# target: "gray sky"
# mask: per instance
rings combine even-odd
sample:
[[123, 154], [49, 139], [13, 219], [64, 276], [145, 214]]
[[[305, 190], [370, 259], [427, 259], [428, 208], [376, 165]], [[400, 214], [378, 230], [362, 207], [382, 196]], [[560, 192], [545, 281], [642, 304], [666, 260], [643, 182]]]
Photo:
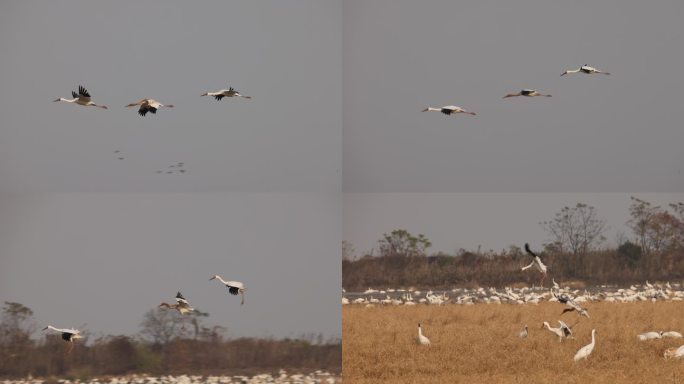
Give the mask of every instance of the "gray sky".
[[[338, 0], [258, 1], [113, 1], [0, 1], [0, 161], [0, 192], [161, 192], [230, 191], [253, 192], [338, 192], [341, 184], [341, 4]], [[51, 101], [59, 97], [69, 97], [80, 83], [90, 91], [94, 102], [110, 106], [108, 111]], [[133, 110], [122, 107], [147, 96], [176, 107], [142, 118]], [[253, 100], [216, 100], [198, 97], [203, 92], [227, 88], [230, 84]], [[176, 162], [184, 162], [189, 173], [183, 175], [156, 175], [154, 171]], [[112, 151], [120, 149], [126, 159], [119, 162]]]
[[498, 251], [511, 245], [521, 246], [526, 242], [537, 244], [537, 248], [548, 239], [539, 222], [550, 220], [565, 206], [574, 206], [579, 202], [595, 206], [599, 217], [605, 219], [609, 228], [606, 234], [608, 245], [615, 244], [619, 231], [631, 238], [631, 231], [624, 224], [629, 218], [630, 195], [663, 207], [671, 203], [684, 202], [684, 193], [664, 194], [650, 193], [627, 194], [623, 193], [412, 193], [344, 193], [344, 240], [351, 241], [358, 257], [376, 246], [383, 233], [388, 233], [395, 229], [405, 229], [414, 234], [423, 233], [433, 244], [430, 253], [439, 251], [452, 253], [460, 248], [475, 250], [481, 244], [483, 250], [491, 249]]
[[[680, 113], [684, 100], [684, 77], [680, 74], [684, 63], [684, 1], [544, 1], [350, 0], [343, 4], [343, 177], [344, 192], [617, 192], [628, 191], [661, 192], [684, 191], [684, 133]], [[420, 113], [424, 107], [453, 104], [478, 112], [478, 116], [459, 115], [448, 117], [438, 113]], [[612, 76], [578, 74], [560, 77], [562, 71], [586, 64], [611, 72]], [[550, 98], [502, 98], [505, 94], [529, 88], [554, 95]]]
[[[138, 331], [144, 313], [164, 301], [172, 301], [179, 289], [194, 307], [210, 313], [209, 323], [228, 327], [229, 336], [262, 336], [295, 337], [305, 333], [319, 333], [339, 337], [341, 333], [339, 294], [341, 285], [340, 248], [342, 229], [341, 194], [287, 194], [228, 193], [156, 194], [94, 193], [8, 194], [0, 194], [0, 301], [18, 301], [32, 308], [39, 323], [65, 327], [86, 325], [91, 331], [109, 334], [130, 334]], [[246, 283], [245, 305], [241, 308], [239, 297], [230, 296], [225, 288], [215, 281], [207, 281], [214, 274]]]

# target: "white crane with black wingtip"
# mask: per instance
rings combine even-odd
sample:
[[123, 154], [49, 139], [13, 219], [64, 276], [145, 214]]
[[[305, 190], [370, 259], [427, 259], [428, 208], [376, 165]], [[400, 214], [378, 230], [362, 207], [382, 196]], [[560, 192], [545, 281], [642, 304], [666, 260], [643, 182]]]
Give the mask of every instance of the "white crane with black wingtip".
[[561, 315], [567, 312], [576, 311], [580, 316], [584, 316], [588, 318], [590, 317], [586, 309], [582, 307], [573, 300], [570, 296], [565, 293], [561, 293], [560, 295], [556, 295], [552, 288], [551, 291], [552, 295], [561, 303], [566, 304], [567, 308], [564, 309], [561, 313]]
[[175, 105], [167, 104], [163, 104], [153, 99], [144, 98], [137, 102], [126, 105], [128, 107], [140, 106], [138, 112], [139, 116], [145, 116], [149, 112], [156, 115], [157, 110], [162, 107], [171, 108]]
[[559, 337], [559, 343], [565, 338], [569, 338], [572, 334], [571, 328], [566, 324], [563, 321], [559, 320], [559, 327], [557, 328], [551, 327], [548, 322], [544, 321], [542, 327], [547, 329], [551, 332], [555, 334]]
[[543, 94], [535, 90], [531, 89], [524, 89], [520, 91], [520, 92], [507, 94], [502, 98], [516, 97], [520, 96], [531, 97], [542, 96], [547, 97], [551, 97], [551, 95], [549, 94]]
[[574, 70], [567, 70], [563, 72], [560, 76], [563, 76], [567, 74], [579, 73], [590, 74], [599, 74], [610, 75], [610, 73], [608, 72], [601, 71], [593, 67], [589, 66], [586, 64]]
[[228, 288], [230, 294], [235, 295], [241, 294], [241, 305], [245, 304], [244, 303], [244, 293], [246, 288], [242, 282], [236, 281], [226, 281], [222, 279], [220, 275], [215, 275], [208, 280], [218, 279], [222, 283]]
[[522, 272], [534, 266], [542, 275], [541, 281], [540, 282], [540, 286], [543, 286], [543, 283], [547, 275], [547, 271], [548, 269], [546, 265], [542, 261], [539, 255], [535, 254], [530, 248], [527, 242], [524, 247], [526, 252], [533, 258], [532, 262], [528, 265], [521, 268]]
[[450, 106], [437, 107], [439, 108], [432, 107], [428, 107], [421, 111], [423, 112], [430, 111], [436, 112], [440, 112], [446, 115], [458, 114], [459, 113], [467, 114], [472, 115], [476, 115], [476, 113], [474, 112], [468, 111], [459, 106], [449, 105]]
[[69, 103], [73, 103], [84, 106], [94, 106], [103, 109], [109, 109], [103, 105], [97, 105], [91, 101], [91, 97], [89, 93], [83, 86], [79, 85], [78, 93], [72, 91], [73, 99], [68, 99], [60, 97], [53, 102], [60, 102], [60, 101]]
[[182, 295], [179, 291], [176, 296], [176, 304], [169, 304], [163, 301], [158, 307], [165, 307], [169, 309], [174, 309], [178, 311], [182, 315], [192, 312], [195, 308], [190, 307], [188, 302]]
[[71, 343], [66, 353], [69, 354], [72, 350], [74, 346], [73, 342], [78, 339], [83, 338], [79, 330], [72, 328], [68, 328], [62, 329], [56, 328], [51, 325], [49, 325], [42, 329], [44, 330], [50, 330], [61, 333], [61, 338], [65, 341]]
[[207, 92], [199, 96], [212, 96], [218, 101], [222, 100], [222, 98], [227, 97], [239, 97], [247, 99], [252, 99], [252, 97], [243, 95], [232, 87], [229, 87], [229, 89], [222, 89], [218, 91], [212, 92]]

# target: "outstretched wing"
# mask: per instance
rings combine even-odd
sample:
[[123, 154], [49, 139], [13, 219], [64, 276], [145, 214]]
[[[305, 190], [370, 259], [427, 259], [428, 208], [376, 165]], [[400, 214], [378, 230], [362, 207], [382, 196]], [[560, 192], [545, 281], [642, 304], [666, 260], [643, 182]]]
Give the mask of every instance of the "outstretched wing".
[[79, 95], [82, 97], [86, 98], [90, 98], [91, 97], [87, 90], [83, 87], [84, 86], [79, 85]]
[[222, 94], [218, 94], [220, 95], [216, 95], [213, 97], [217, 100], [220, 100], [226, 96]]
[[176, 301], [180, 304], [188, 304], [187, 300], [184, 298], [180, 292], [178, 292], [176, 296]]
[[530, 248], [528, 243], [525, 243], [524, 247], [526, 252], [533, 257], [538, 257], [538, 255], [533, 252]]

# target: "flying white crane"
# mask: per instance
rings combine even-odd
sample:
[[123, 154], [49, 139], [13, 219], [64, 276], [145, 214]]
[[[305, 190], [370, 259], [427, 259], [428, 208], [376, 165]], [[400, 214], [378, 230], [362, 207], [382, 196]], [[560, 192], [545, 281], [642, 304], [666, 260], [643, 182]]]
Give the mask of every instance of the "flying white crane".
[[592, 328], [592, 339], [591, 343], [583, 347], [576, 353], [574, 357], [574, 361], [576, 362], [582, 359], [587, 359], [590, 354], [591, 354], [594, 348], [595, 344], [595, 336], [596, 330]]
[[228, 289], [230, 294], [235, 295], [241, 294], [241, 305], [245, 304], [244, 303], [244, 297], [245, 287], [242, 282], [234, 281], [226, 281], [222, 279], [219, 275], [215, 275], [209, 279], [210, 281], [216, 279], [222, 282]]
[[109, 109], [103, 105], [97, 105], [91, 101], [91, 97], [88, 91], [84, 87], [79, 85], [78, 95], [76, 92], [72, 91], [72, 95], [75, 99], [68, 99], [60, 97], [53, 102], [59, 102], [59, 101], [71, 103], [75, 103], [79, 105], [88, 106], [92, 106], [104, 109]]
[[661, 339], [663, 335], [663, 331], [657, 332], [652, 331], [654, 332], [648, 332], [641, 334], [637, 335], [637, 339], [640, 341], [644, 341], [656, 339]]
[[532, 262], [526, 266], [521, 268], [522, 272], [534, 266], [542, 275], [541, 282], [540, 280], [540, 285], [543, 286], [543, 283], [547, 275], [547, 267], [542, 261], [540, 257], [531, 250], [527, 242], [524, 247], [526, 252], [533, 258]]
[[523, 330], [520, 332], [518, 336], [521, 338], [527, 338], [528, 336], [528, 327], [529, 326], [525, 325]]
[[450, 106], [445, 106], [437, 108], [432, 107], [428, 107], [421, 111], [424, 112], [429, 111], [433, 111], [440, 112], [446, 115], [456, 114], [461, 113], [472, 115], [477, 115], [475, 114], [477, 113], [468, 111], [458, 106], [448, 105]]
[[580, 316], [584, 316], [588, 318], [590, 317], [586, 309], [582, 307], [566, 294], [562, 292], [560, 295], [556, 295], [552, 288], [551, 291], [552, 295], [561, 303], [566, 304], [567, 308], [564, 309], [561, 313], [561, 315], [567, 312], [576, 311]]
[[188, 302], [179, 291], [176, 296], [177, 304], [169, 304], [163, 301], [158, 307], [164, 307], [177, 310], [182, 315], [194, 311], [194, 308], [190, 307]]
[[241, 94], [232, 87], [229, 87], [229, 89], [222, 89], [218, 91], [214, 92], [207, 92], [199, 96], [213, 96], [216, 100], [220, 100], [225, 97], [239, 97], [247, 99], [251, 99], [252, 97], [250, 96], [246, 96]]
[[601, 74], [610, 75], [610, 73], [608, 72], [601, 71], [593, 67], [589, 66], [586, 64], [574, 70], [567, 70], [562, 73], [561, 76], [563, 76], [567, 74], [578, 73], [580, 72], [586, 74]]
[[128, 107], [140, 106], [138, 112], [140, 116], [145, 116], [149, 112], [156, 115], [157, 110], [162, 107], [171, 108], [175, 106], [168, 104], [163, 104], [153, 99], [149, 99], [145, 98], [147, 99], [142, 99], [137, 102], [126, 105]]
[[422, 328], [420, 323], [418, 323], [418, 340], [421, 345], [430, 345], [430, 340], [422, 334]]
[[549, 94], [543, 94], [535, 90], [529, 89], [524, 89], [517, 93], [515, 93], [507, 94], [507, 95], [502, 98], [504, 98], [521, 96], [532, 97], [538, 96], [551, 97], [551, 95]]
[[43, 331], [48, 330], [59, 332], [62, 334], [61, 336], [63, 340], [70, 343], [70, 345], [66, 353], [69, 354], [72, 350], [74, 346], [73, 342], [78, 339], [84, 337], [80, 333], [80, 331], [76, 329], [70, 328], [61, 329], [53, 327], [52, 325], [49, 325], [43, 329]]

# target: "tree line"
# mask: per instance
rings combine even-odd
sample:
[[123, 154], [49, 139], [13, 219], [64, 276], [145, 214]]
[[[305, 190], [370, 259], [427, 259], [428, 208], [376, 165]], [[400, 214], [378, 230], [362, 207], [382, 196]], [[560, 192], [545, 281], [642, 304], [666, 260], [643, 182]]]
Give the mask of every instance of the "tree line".
[[220, 326], [207, 326], [204, 322], [210, 314], [202, 312], [181, 316], [175, 311], [168, 311], [157, 308], [148, 311], [143, 318], [140, 331], [136, 336], [118, 335], [95, 336], [83, 330], [84, 338], [76, 342], [76, 346], [71, 353], [66, 353], [66, 344], [58, 334], [39, 334], [31, 309], [21, 303], [4, 302], [0, 324], [0, 377], [25, 377], [29, 375], [40, 377], [54, 377], [74, 379], [84, 379], [95, 376], [137, 373], [160, 374], [254, 374], [289, 369], [313, 370], [321, 369], [336, 373], [341, 372], [341, 344], [339, 339], [325, 339], [320, 335], [304, 335], [296, 339], [254, 338], [241, 338], [229, 339], [225, 337], [226, 329]]
[[[549, 220], [539, 223], [547, 235], [547, 241], [542, 245], [544, 262], [550, 267], [550, 274], [558, 281], [574, 280], [590, 284], [622, 284], [647, 280], [674, 280], [684, 278], [684, 203], [680, 202], [659, 206], [632, 196], [629, 208], [630, 217], [626, 224], [632, 235], [620, 234], [616, 246], [611, 248], [605, 245], [608, 226], [595, 207], [582, 203], [564, 207]], [[460, 250], [454, 254], [428, 253], [431, 243], [424, 234], [414, 235], [403, 229], [397, 229], [379, 238], [377, 247], [358, 258], [352, 243], [342, 242], [343, 287], [350, 291], [364, 290], [369, 287], [396, 287], [449, 288], [456, 286], [501, 286], [519, 283], [531, 285], [539, 281], [536, 273], [520, 273], [520, 267], [528, 263], [529, 257], [516, 244], [500, 251]]]

